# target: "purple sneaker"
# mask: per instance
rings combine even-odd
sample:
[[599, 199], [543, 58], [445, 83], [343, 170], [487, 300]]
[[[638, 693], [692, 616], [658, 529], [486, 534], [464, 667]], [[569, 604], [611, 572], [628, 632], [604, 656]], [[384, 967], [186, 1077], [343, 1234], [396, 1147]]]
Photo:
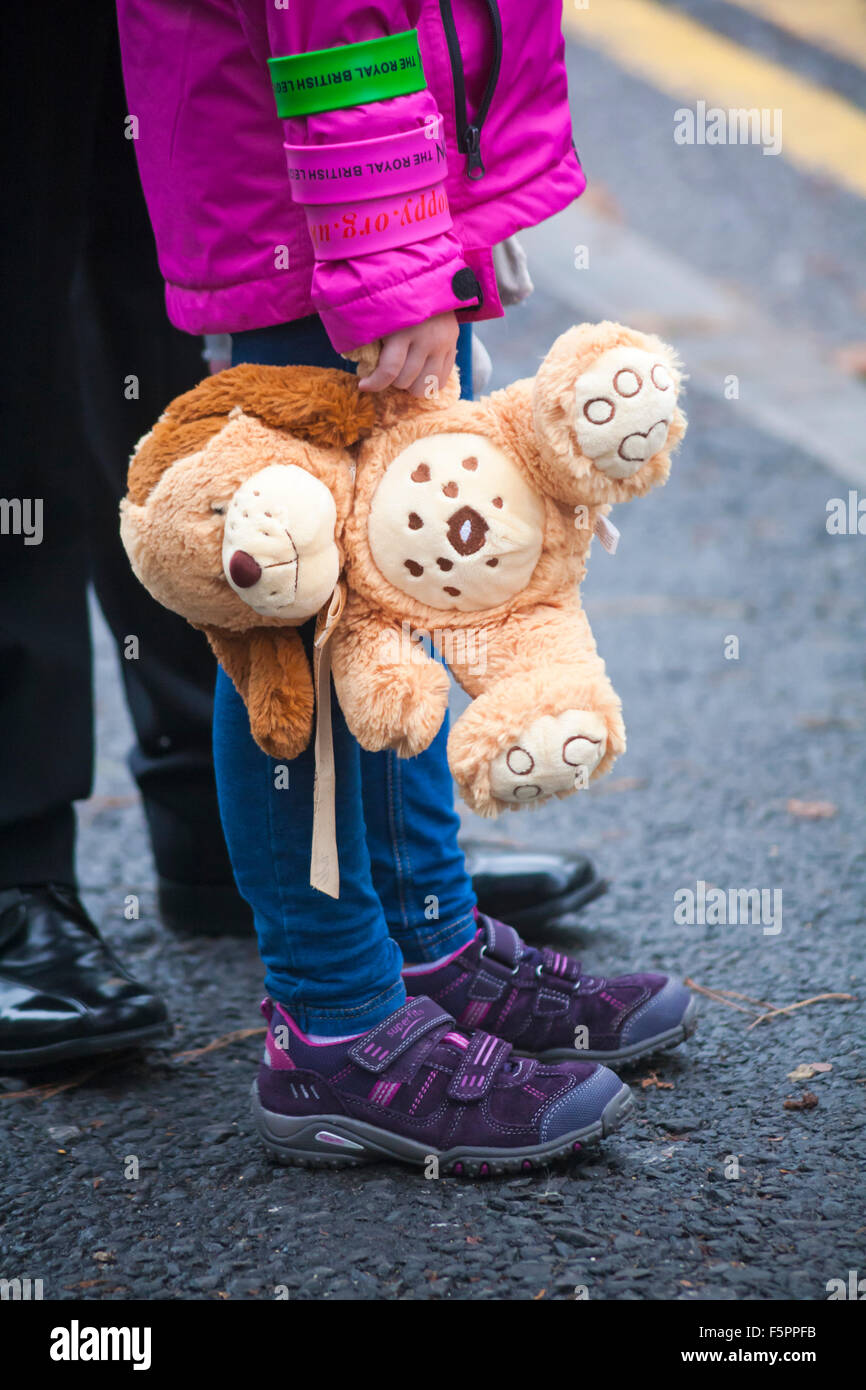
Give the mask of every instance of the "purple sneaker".
[[482, 1026], [497, 1036], [511, 1042], [517, 1055], [531, 1055], [546, 1063], [578, 1058], [612, 1064], [630, 1061], [677, 1046], [693, 1033], [697, 1025], [697, 999], [683, 984], [666, 974], [640, 973], [608, 978], [582, 974], [580, 963], [550, 948], [540, 950], [527, 946], [512, 927], [478, 913], [479, 930], [474, 941], [435, 970], [405, 977], [407, 992], [421, 991], [452, 1012], [462, 1028]]
[[524, 1170], [579, 1151], [615, 1129], [634, 1106], [630, 1088], [606, 1067], [575, 1060], [553, 1065], [512, 1057], [511, 1045], [479, 1030], [467, 1035], [457, 1029], [452, 1017], [427, 997], [416, 997], [371, 1030], [350, 1041], [317, 1045], [307, 1040], [281, 1006], [267, 999], [261, 1008], [269, 1023], [264, 1058], [251, 1091], [255, 1124], [269, 1151], [281, 1162], [333, 1167], [354, 1166], [379, 1160], [397, 1160], [423, 1169], [435, 1158], [438, 1171], [473, 1177]]

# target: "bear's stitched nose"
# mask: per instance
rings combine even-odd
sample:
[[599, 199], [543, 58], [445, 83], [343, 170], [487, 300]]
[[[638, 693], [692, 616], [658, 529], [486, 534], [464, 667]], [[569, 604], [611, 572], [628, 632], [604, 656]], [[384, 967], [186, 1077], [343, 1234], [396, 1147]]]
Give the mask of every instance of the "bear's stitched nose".
[[452, 514], [448, 520], [447, 537], [450, 545], [462, 556], [472, 555], [484, 546], [486, 534], [489, 528], [487, 522], [474, 508], [463, 506]]
[[245, 551], [237, 550], [233, 554], [229, 563], [229, 574], [234, 584], [239, 588], [248, 588], [254, 585], [262, 575], [262, 568], [252, 556]]

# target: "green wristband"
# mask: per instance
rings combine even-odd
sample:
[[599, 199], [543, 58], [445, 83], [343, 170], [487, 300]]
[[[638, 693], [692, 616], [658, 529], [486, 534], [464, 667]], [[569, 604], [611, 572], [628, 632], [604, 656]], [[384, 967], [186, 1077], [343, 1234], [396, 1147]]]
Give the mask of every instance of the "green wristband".
[[336, 48], [268, 59], [279, 118], [288, 118], [353, 106], [419, 91], [426, 87], [416, 29]]

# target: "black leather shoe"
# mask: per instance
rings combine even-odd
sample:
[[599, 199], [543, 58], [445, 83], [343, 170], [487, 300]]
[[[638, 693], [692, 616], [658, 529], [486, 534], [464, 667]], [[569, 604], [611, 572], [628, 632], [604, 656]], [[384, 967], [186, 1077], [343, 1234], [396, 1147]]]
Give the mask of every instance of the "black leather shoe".
[[103, 941], [72, 887], [52, 884], [0, 890], [0, 1069], [26, 1068], [128, 1048], [167, 1036], [171, 1032], [165, 1005], [125, 970]]
[[584, 856], [511, 850], [496, 850], [477, 842], [464, 844], [467, 868], [472, 877], [479, 909], [487, 915], [507, 922], [524, 935], [547, 927], [561, 925], [563, 920], [606, 891], [608, 883], [599, 877], [592, 862]]

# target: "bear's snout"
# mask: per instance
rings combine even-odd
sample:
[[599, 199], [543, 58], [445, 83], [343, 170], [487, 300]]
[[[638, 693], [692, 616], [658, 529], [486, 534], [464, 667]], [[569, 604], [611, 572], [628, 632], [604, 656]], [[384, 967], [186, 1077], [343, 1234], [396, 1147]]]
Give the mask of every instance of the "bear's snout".
[[252, 556], [243, 550], [236, 550], [231, 557], [228, 567], [231, 580], [236, 587], [244, 589], [252, 586], [258, 582], [262, 574], [262, 568]]
[[330, 596], [338, 577], [340, 564], [335, 538], [336, 506], [330, 490], [319, 479], [295, 464], [272, 464], [251, 475], [236, 490], [227, 507], [223, 534], [222, 557], [224, 575], [237, 596], [260, 616], [293, 623], [312, 617]]

